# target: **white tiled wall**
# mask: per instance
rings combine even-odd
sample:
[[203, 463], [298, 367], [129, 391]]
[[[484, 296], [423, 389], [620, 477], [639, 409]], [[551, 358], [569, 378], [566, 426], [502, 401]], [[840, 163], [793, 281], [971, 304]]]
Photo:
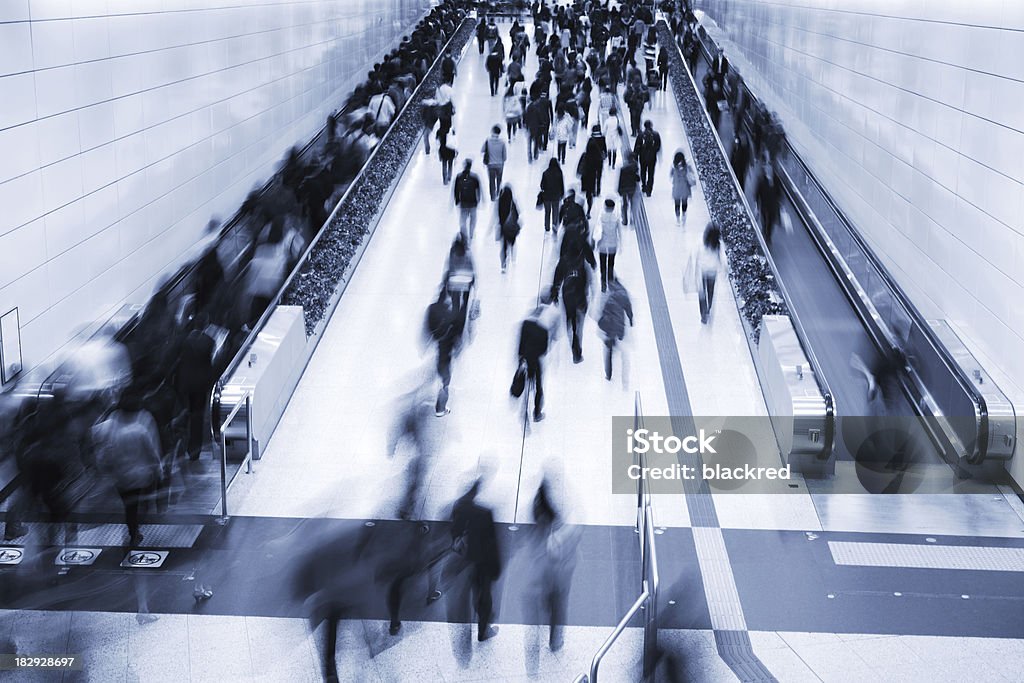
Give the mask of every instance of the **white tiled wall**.
[[791, 141], [926, 315], [950, 319], [1008, 383], [1007, 390], [1018, 394], [1024, 386], [1024, 0], [697, 0], [697, 4], [730, 39], [725, 48], [753, 65], [743, 73], [755, 91], [782, 117]]
[[0, 0], [0, 313], [19, 306], [26, 369], [50, 357], [82, 326], [106, 315], [125, 301], [145, 301], [158, 278], [189, 258], [212, 215], [228, 218], [252, 188], [267, 179], [289, 146], [310, 138], [379, 56], [392, 47], [431, 3], [427, 0]]

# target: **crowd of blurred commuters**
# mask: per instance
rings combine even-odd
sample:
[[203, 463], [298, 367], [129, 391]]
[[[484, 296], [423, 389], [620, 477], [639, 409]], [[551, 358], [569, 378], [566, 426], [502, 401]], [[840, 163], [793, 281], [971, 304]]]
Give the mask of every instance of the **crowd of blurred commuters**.
[[[434, 8], [399, 45], [376, 64], [307, 151], [293, 148], [265, 189], [250, 194], [227, 229], [211, 220], [209, 245], [198, 258], [156, 291], [137, 320], [116, 339], [90, 342], [88, 348], [103, 347], [99, 355], [81, 349], [37, 387], [27, 385], [9, 395], [20, 398], [4, 402], [3, 456], [15, 459], [20, 478], [6, 513], [5, 540], [15, 540], [28, 534], [27, 520], [70, 521], [73, 512], [92, 510], [116, 492], [123, 506], [130, 547], [143, 543], [139, 515], [148, 506], [156, 513], [166, 512], [185, 496], [196, 477], [209, 469], [196, 462], [209, 450], [211, 392], [227, 363], [267, 309], [309, 243], [326, 222], [333, 206], [457, 29], [465, 13], [465, 2], [447, 1]], [[74, 525], [65, 541], [74, 539]]]

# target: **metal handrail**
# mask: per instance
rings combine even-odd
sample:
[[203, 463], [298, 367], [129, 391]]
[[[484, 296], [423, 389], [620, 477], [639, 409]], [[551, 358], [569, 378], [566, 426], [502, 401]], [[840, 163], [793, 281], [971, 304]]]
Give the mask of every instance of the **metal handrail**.
[[227, 475], [227, 428], [235, 418], [242, 407], [246, 407], [246, 432], [247, 452], [243, 462], [247, 468], [247, 473], [251, 473], [253, 449], [252, 408], [254, 399], [252, 387], [245, 387], [242, 396], [220, 425], [221, 451], [220, 455], [221, 485], [221, 522], [226, 521], [228, 517], [227, 500], [227, 491], [234, 480], [233, 476], [229, 482]]
[[[729, 162], [724, 146], [707, 110], [707, 105], [677, 41], [673, 41], [694, 91], [702, 105], [704, 116], [725, 162], [726, 167], [752, 227], [752, 231], [760, 246], [765, 259], [773, 275], [775, 284], [787, 306], [788, 314], [800, 343], [802, 350], [807, 357], [825, 404], [827, 428], [821, 451], [816, 458], [821, 461], [828, 460], [832, 453], [834, 434], [834, 420], [837, 413], [835, 398], [799, 317], [791, 303], [792, 300], [761, 232], [758, 228], [759, 222], [755, 217], [742, 186]], [[696, 31], [695, 36], [702, 49], [702, 57], [707, 60], [708, 51]], [[698, 174], [703, 189], [705, 184]], [[741, 315], [741, 321], [746, 319]]]
[[[651, 494], [643, 477], [638, 479], [638, 490], [637, 531], [639, 535], [641, 560], [641, 593], [593, 657], [589, 672], [578, 675], [573, 683], [597, 683], [599, 670], [603, 659], [632, 619], [642, 609], [646, 609], [646, 621], [644, 625], [644, 668], [653, 661], [652, 653], [657, 647], [657, 599], [660, 577], [657, 566], [657, 558], [655, 542], [655, 532]], [[643, 423], [642, 405], [639, 391], [636, 391], [634, 403], [634, 429], [638, 429]], [[635, 453], [641, 467], [645, 461], [644, 454]]]
[[587, 675], [582, 675], [576, 680], [581, 680], [585, 683], [597, 683], [600, 664], [605, 656], [632, 619], [640, 610], [652, 595], [645, 580], [644, 583], [644, 590], [619, 622], [610, 636], [605, 640], [592, 660], [588, 679]]
[[[370, 153], [360, 170], [353, 178], [324, 223], [311, 241], [291, 272], [227, 365], [211, 392], [211, 412], [215, 417], [219, 411], [219, 398], [226, 378], [231, 376], [240, 365], [286, 292], [300, 272], [341, 207], [347, 200], [383, 146], [384, 141], [409, 107], [417, 98], [428, 77], [425, 75], [396, 115], [378, 143]], [[454, 39], [466, 23], [476, 20], [466, 16], [442, 48], [427, 74], [437, 68]]]
[[[892, 299], [900, 307], [938, 356], [948, 371], [973, 404], [979, 434], [984, 430], [988, 412], [984, 395], [975, 388], [973, 384], [952, 357], [944, 344], [936, 338], [925, 318], [908, 298], [833, 199], [787, 139], [785, 140], [787, 154], [800, 166], [830, 209], [833, 215], [844, 227], [873, 271], [880, 277]], [[810, 209], [809, 204], [800, 192], [787, 169], [782, 165], [782, 176], [788, 183], [787, 191], [799, 198], [807, 208], [807, 216], [814, 225], [818, 237], [834, 248], [834, 243], [818, 217]], [[976, 438], [973, 453], [967, 455], [968, 461], [974, 464], [984, 461], [987, 448], [987, 439]], [[878, 330], [892, 349], [897, 347], [892, 330], [878, 319], [877, 326]], [[862, 304], [870, 310], [874, 310], [873, 302], [858, 295]], [[847, 259], [838, 255], [844, 264]]]

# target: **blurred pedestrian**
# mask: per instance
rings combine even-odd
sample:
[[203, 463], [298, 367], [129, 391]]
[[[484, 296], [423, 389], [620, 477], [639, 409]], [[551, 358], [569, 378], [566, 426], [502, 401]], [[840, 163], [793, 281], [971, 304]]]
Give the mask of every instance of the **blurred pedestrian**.
[[614, 106], [609, 110], [609, 115], [604, 121], [602, 131], [607, 151], [607, 159], [611, 169], [615, 169], [618, 153], [622, 145], [622, 133], [617, 114], [617, 110]]
[[93, 428], [93, 439], [97, 446], [97, 466], [111, 477], [124, 506], [130, 546], [137, 548], [143, 539], [139, 521], [140, 507], [153, 492], [161, 476], [161, 460], [157, 426], [151, 414], [143, 409], [142, 400], [135, 389], [129, 389], [121, 397], [117, 407], [106, 420], [102, 421]]
[[646, 120], [643, 130], [637, 138], [634, 148], [634, 155], [638, 161], [642, 189], [648, 197], [652, 194], [653, 188], [655, 167], [660, 157], [661, 147], [661, 137], [654, 129], [652, 121]]
[[[448, 565], [446, 575], [457, 579], [465, 570], [469, 570], [468, 583], [463, 580], [461, 590], [457, 587], [452, 593], [449, 602], [450, 623], [457, 623], [464, 613], [464, 607], [471, 603], [468, 598], [472, 595], [472, 604], [477, 617], [477, 640], [483, 642], [497, 635], [499, 629], [492, 624], [493, 616], [493, 584], [500, 577], [503, 562], [492, 510], [476, 501], [482, 483], [479, 479], [453, 506], [451, 521], [452, 548], [454, 556]], [[445, 585], [451, 585], [454, 581], [444, 581]]]
[[556, 106], [556, 120], [555, 124], [556, 144], [556, 155], [559, 163], [564, 165], [566, 156], [566, 150], [569, 142], [574, 136], [574, 128], [575, 122], [572, 116], [569, 114], [564, 105], [560, 104]]
[[621, 223], [615, 207], [615, 201], [609, 198], [605, 200], [605, 207], [597, 222], [597, 228], [595, 236], [597, 250], [599, 257], [601, 292], [605, 292], [609, 283], [615, 280], [614, 271], [615, 257], [621, 243]]
[[590, 275], [589, 270], [596, 266], [593, 251], [585, 234], [577, 229], [572, 229], [567, 225], [564, 232], [560, 258], [555, 270], [554, 278], [551, 289], [551, 299], [557, 303], [560, 295], [565, 313], [567, 326], [571, 334], [571, 347], [574, 363], [582, 363], [582, 333], [588, 305]]
[[620, 197], [622, 224], [629, 226], [629, 218], [633, 201], [639, 185], [638, 169], [633, 156], [627, 145], [623, 150], [623, 159], [618, 178], [618, 192]]
[[766, 245], [771, 246], [773, 233], [780, 219], [780, 213], [781, 191], [774, 167], [770, 160], [766, 159], [762, 164], [762, 170], [757, 190], [757, 199], [760, 212], [763, 232]]
[[463, 235], [459, 233], [454, 240], [450, 249], [445, 274], [445, 286], [450, 296], [454, 309], [463, 318], [467, 315], [470, 298], [475, 281], [475, 266], [469, 248], [469, 244]]
[[413, 519], [419, 502], [419, 495], [427, 469], [430, 463], [434, 445], [429, 418], [431, 413], [431, 400], [426, 384], [406, 394], [399, 399], [396, 408], [397, 416], [391, 431], [387, 452], [390, 457], [394, 457], [403, 444], [407, 444], [410, 451], [409, 463], [406, 472], [405, 492], [398, 508], [398, 517], [405, 520]]
[[487, 170], [489, 182], [489, 196], [491, 201], [495, 201], [501, 186], [504, 166], [507, 159], [507, 150], [505, 142], [501, 138], [501, 127], [496, 125], [492, 127], [491, 135], [484, 143], [481, 149], [483, 160]]
[[557, 159], [553, 158], [549, 161], [548, 167], [542, 175], [540, 185], [540, 198], [543, 203], [545, 232], [549, 232], [554, 228], [556, 232], [560, 222], [560, 206], [564, 193], [564, 180], [562, 171]]
[[527, 589], [526, 606], [531, 623], [537, 623], [538, 627], [529, 631], [534, 637], [527, 640], [528, 672], [536, 673], [539, 648], [536, 638], [542, 625], [547, 624], [549, 629], [548, 644], [552, 652], [560, 651], [564, 643], [564, 627], [567, 621], [568, 599], [576, 563], [581, 532], [579, 528], [567, 525], [553, 504], [549, 483], [545, 479], [539, 486], [531, 507], [535, 525], [531, 531], [528, 549], [532, 579]]
[[447, 406], [451, 373], [452, 361], [462, 337], [463, 321], [453, 304], [446, 287], [442, 287], [437, 300], [428, 307], [425, 323], [426, 332], [437, 348], [436, 370], [441, 384], [435, 403], [435, 416], [441, 417], [451, 412]]
[[502, 56], [495, 47], [488, 55], [485, 61], [485, 68], [488, 74], [490, 91], [491, 96], [497, 96], [501, 75], [505, 70]]
[[707, 324], [713, 303], [714, 291], [718, 274], [722, 267], [722, 260], [720, 238], [720, 230], [713, 222], [709, 222], [705, 229], [700, 247], [695, 255], [691, 257], [689, 269], [696, 278], [696, 286], [699, 298], [699, 302], [702, 324]]
[[[549, 298], [545, 296], [538, 305], [521, 324], [518, 349], [519, 365], [516, 373], [521, 373], [522, 391], [526, 401], [529, 402], [529, 390], [531, 386], [534, 393], [533, 419], [536, 423], [544, 419], [543, 406], [543, 359], [549, 348], [557, 329], [554, 317], [557, 313]], [[517, 393], [513, 389], [513, 397]]]
[[472, 160], [467, 158], [464, 162], [463, 171], [455, 178], [454, 187], [454, 201], [460, 212], [459, 224], [461, 233], [467, 244], [472, 241], [477, 219], [477, 209], [482, 197], [481, 184], [477, 175], [472, 172]]
[[510, 142], [515, 139], [515, 135], [522, 123], [523, 110], [521, 97], [517, 91], [517, 82], [512, 82], [506, 90], [503, 100], [503, 111], [506, 122], [507, 137]]
[[612, 357], [617, 344], [625, 338], [625, 322], [627, 318], [631, 328], [633, 324], [633, 312], [630, 298], [626, 289], [617, 279], [609, 282], [607, 295], [605, 298], [598, 324], [604, 338], [605, 346], [605, 378], [610, 381], [612, 377]]
[[670, 178], [672, 186], [672, 192], [676, 221], [679, 226], [685, 225], [686, 213], [693, 183], [691, 173], [684, 154], [682, 150], [677, 150], [673, 158], [673, 163], [670, 172]]
[[193, 319], [190, 330], [186, 336], [181, 348], [181, 353], [176, 376], [178, 392], [186, 402], [188, 419], [188, 431], [187, 452], [191, 460], [199, 460], [204, 442], [204, 430], [208, 412], [207, 408], [214, 378], [213, 366], [215, 343], [207, 331], [208, 318], [203, 314], [199, 314]]
[[669, 77], [669, 63], [667, 50], [664, 47], [660, 49], [657, 62], [660, 75], [660, 90], [665, 91], [667, 88]]
[[516, 239], [521, 229], [521, 222], [519, 209], [514, 197], [511, 186], [506, 184], [502, 189], [497, 201], [497, 238], [501, 243], [500, 257], [502, 274], [507, 271], [508, 259], [514, 248]]
[[595, 125], [592, 130], [585, 149], [579, 163], [579, 174], [581, 182], [581, 187], [587, 200], [586, 217], [590, 219], [595, 196], [601, 193], [601, 180], [606, 152], [605, 140], [599, 125]]

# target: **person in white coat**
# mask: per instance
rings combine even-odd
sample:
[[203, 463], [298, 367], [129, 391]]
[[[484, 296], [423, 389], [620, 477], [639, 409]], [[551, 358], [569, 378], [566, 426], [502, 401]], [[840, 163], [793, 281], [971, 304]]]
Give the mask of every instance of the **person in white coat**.
[[614, 169], [617, 161], [618, 152], [621, 146], [621, 132], [616, 107], [611, 107], [609, 114], [604, 120], [602, 127], [602, 131], [605, 138], [605, 142], [607, 151], [607, 159], [611, 168]]

